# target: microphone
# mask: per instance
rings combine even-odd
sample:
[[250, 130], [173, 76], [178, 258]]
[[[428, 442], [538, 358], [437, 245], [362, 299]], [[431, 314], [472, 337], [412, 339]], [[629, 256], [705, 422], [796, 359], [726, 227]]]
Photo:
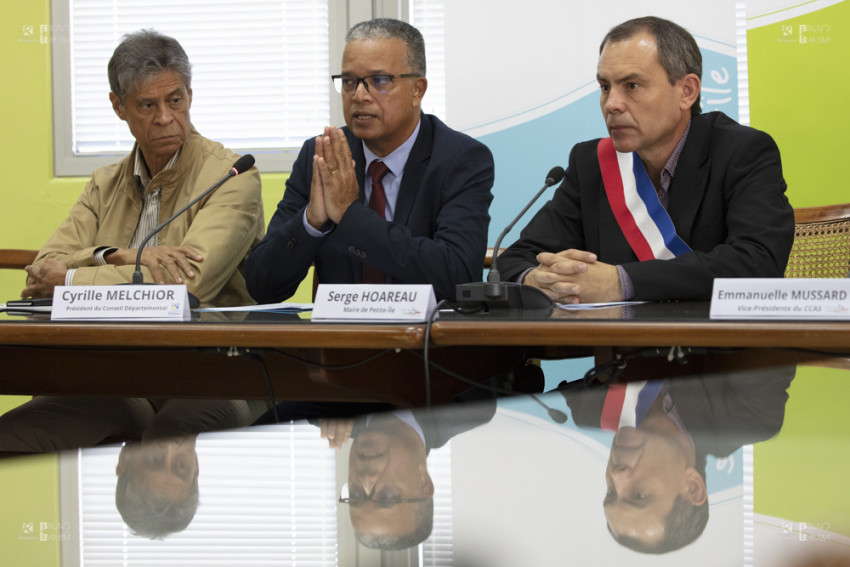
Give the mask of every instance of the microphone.
[[[144, 277], [141, 271], [141, 257], [144, 246], [148, 243], [150, 239], [158, 233], [166, 226], [200, 200], [208, 195], [228, 180], [233, 177], [248, 170], [254, 165], [255, 159], [251, 154], [246, 154], [238, 159], [230, 169], [227, 174], [183, 207], [148, 234], [139, 246], [136, 259], [135, 268], [132, 279], [132, 284], [137, 285], [144, 284]], [[193, 296], [190, 293], [190, 304], [192, 301]], [[197, 298], [193, 298], [195, 302], [199, 303]]]
[[547, 405], [536, 396], [533, 394], [529, 394], [532, 399], [540, 405], [546, 410], [548, 415], [555, 423], [562, 424], [568, 421], [567, 415], [563, 412], [555, 408], [553, 408]]
[[546, 189], [560, 182], [565, 174], [565, 170], [559, 166], [555, 166], [548, 173], [543, 186], [529, 202], [502, 232], [497, 239], [494, 249], [494, 255], [486, 283], [481, 282], [461, 284], [456, 285], [457, 304], [463, 308], [474, 308], [483, 307], [487, 310], [500, 309], [518, 310], [523, 309], [551, 309], [555, 303], [542, 291], [533, 287], [514, 282], [501, 282], [497, 264], [499, 247], [502, 240], [520, 219], [543, 193]]

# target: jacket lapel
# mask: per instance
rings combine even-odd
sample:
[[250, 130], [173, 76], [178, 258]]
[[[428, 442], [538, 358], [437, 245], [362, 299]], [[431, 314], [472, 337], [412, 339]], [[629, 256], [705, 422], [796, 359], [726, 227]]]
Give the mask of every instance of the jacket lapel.
[[[366, 204], [365, 187], [365, 171], [366, 167], [365, 160], [365, 155], [362, 141], [354, 136], [348, 128], [344, 127], [343, 129], [347, 139], [353, 160], [355, 161], [355, 171], [359, 188], [359, 195], [358, 200], [365, 205]], [[349, 255], [349, 263], [352, 276], [352, 282], [361, 283], [362, 264], [359, 260], [355, 260], [353, 256]]]
[[354, 136], [346, 126], [344, 130], [352, 156], [355, 162], [355, 171], [359, 188], [359, 200], [365, 204], [366, 203], [365, 190], [365, 171], [366, 167], [365, 160], [365, 155], [362, 141]]
[[[419, 134], [415, 142], [405, 166], [394, 215], [393, 221], [400, 224], [405, 224], [410, 214], [422, 179], [430, 157], [433, 134], [433, 128], [429, 119], [423, 114], [420, 119], [421, 123]], [[354, 136], [346, 126], [344, 129], [355, 164], [355, 168], [359, 189], [359, 200], [366, 205], [365, 186], [365, 176], [366, 164], [362, 141]], [[352, 272], [355, 276], [354, 281], [360, 281], [362, 269], [362, 263], [352, 257], [350, 261]]]
[[433, 126], [431, 120], [423, 114], [420, 114], [420, 130], [405, 166], [393, 219], [395, 223], [406, 225], [421, 184], [427, 166], [430, 159], [433, 136]]
[[700, 115], [693, 117], [687, 139], [683, 148], [670, 189], [669, 213], [674, 222], [677, 234], [686, 242], [690, 242], [694, 223], [697, 213], [701, 206], [707, 183], [707, 173], [711, 162], [708, 156], [709, 134], [710, 126], [707, 119]]

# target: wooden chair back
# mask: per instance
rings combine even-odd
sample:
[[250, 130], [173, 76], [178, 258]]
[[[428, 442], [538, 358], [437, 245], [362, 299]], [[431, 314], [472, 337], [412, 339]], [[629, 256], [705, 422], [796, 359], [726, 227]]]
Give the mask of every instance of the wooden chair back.
[[796, 208], [794, 212], [796, 225], [794, 242], [785, 273], [786, 278], [838, 278], [850, 276], [850, 203], [816, 207]]
[[38, 252], [37, 250], [15, 249], [0, 249], [0, 269], [24, 269], [25, 266], [32, 264], [36, 257]]

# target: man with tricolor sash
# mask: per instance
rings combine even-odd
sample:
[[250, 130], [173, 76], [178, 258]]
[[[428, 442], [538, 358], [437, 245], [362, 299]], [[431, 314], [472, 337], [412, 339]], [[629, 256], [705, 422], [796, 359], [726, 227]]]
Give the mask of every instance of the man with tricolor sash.
[[521, 237], [499, 257], [502, 278], [539, 288], [559, 303], [579, 303], [627, 300], [708, 300], [715, 277], [782, 277], [794, 237], [794, 213], [787, 199], [778, 148], [769, 134], [741, 125], [720, 112], [700, 113], [702, 58], [694, 38], [676, 23], [651, 16], [627, 21], [611, 29], [601, 44], [597, 75], [601, 91], [600, 104], [610, 138], [579, 143], [571, 151], [566, 177], [551, 201], [544, 205], [522, 232]]
[[[727, 463], [725, 476], [738, 466], [735, 454], [741, 447], [770, 439], [782, 429], [789, 388], [796, 374], [795, 365], [699, 374], [667, 380], [655, 379], [615, 383], [590, 388], [582, 381], [561, 384], [558, 389], [567, 402], [573, 422], [582, 429], [598, 429], [613, 432], [605, 475], [606, 492], [602, 503], [608, 531], [618, 543], [636, 551], [653, 554], [666, 553], [688, 545], [700, 537], [708, 525], [710, 511], [718, 511], [717, 487], [712, 491], [707, 483], [708, 456]], [[723, 479], [719, 466], [712, 480]]]

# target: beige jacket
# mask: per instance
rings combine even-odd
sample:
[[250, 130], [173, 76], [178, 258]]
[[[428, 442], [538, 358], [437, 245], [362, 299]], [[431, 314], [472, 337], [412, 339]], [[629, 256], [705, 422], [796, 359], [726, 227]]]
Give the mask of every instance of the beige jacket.
[[[243, 263], [248, 250], [263, 238], [264, 220], [259, 171], [255, 168], [227, 181], [211, 194], [197, 203], [158, 233], [158, 245], [188, 246], [198, 251], [203, 258], [201, 262], [191, 261], [196, 273], [193, 279], [185, 278], [189, 292], [198, 296], [201, 302], [221, 307], [254, 303], [247, 292], [243, 274]], [[76, 268], [73, 285], [102, 285], [131, 282], [134, 266], [96, 265], [93, 255], [95, 249], [102, 246], [129, 247], [141, 213], [142, 201], [133, 169], [135, 148], [119, 162], [96, 170], [67, 218], [39, 251], [36, 264], [48, 258], [62, 260], [68, 268]], [[163, 221], [226, 174], [239, 156], [218, 143], [205, 138], [192, 128], [174, 167], [154, 175], [146, 190], [162, 189], [159, 222]], [[142, 270], [146, 282], [154, 281], [151, 272], [143, 265]], [[166, 283], [173, 283], [165, 271]]]

